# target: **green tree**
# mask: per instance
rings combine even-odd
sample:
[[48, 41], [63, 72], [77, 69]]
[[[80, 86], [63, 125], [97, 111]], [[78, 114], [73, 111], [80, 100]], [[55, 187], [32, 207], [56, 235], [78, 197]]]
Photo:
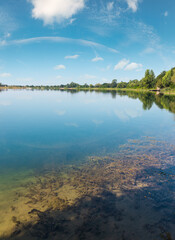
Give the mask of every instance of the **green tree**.
[[138, 88], [140, 86], [140, 82], [136, 79], [134, 80], [130, 80], [127, 86], [127, 88]]
[[117, 86], [117, 79], [113, 79], [111, 84], [111, 88], [116, 88]]
[[162, 83], [164, 87], [169, 87], [171, 83], [172, 71], [172, 70], [168, 71], [167, 71], [165, 75], [162, 79]]
[[163, 86], [162, 80], [165, 75], [166, 75], [166, 71], [163, 71], [162, 73], [157, 76], [156, 81], [156, 86], [160, 88], [164, 87]]
[[100, 85], [102, 84], [98, 83], [96, 85], [95, 83], [95, 88], [98, 88], [102, 86]]
[[120, 88], [126, 88], [127, 87], [127, 83], [125, 82], [121, 82], [117, 84], [117, 87]]
[[148, 68], [145, 72], [145, 76], [141, 81], [141, 86], [144, 88], [149, 88], [147, 89], [155, 87], [155, 83], [156, 83], [155, 79], [155, 75], [153, 71], [154, 70], [150, 70]]

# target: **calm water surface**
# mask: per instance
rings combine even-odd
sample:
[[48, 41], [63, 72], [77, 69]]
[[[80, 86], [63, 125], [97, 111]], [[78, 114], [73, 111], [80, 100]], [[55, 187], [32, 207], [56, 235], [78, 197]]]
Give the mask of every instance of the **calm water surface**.
[[[149, 93], [102, 92], [46, 91], [9, 90], [0, 92], [0, 209], [2, 217], [0, 221], [0, 237], [6, 239], [72, 239], [175, 239], [174, 177], [175, 171], [174, 164], [175, 128], [175, 97], [171, 96], [156, 95]], [[55, 221], [50, 227], [50, 220], [46, 221], [48, 216], [61, 225], [54, 228]], [[67, 222], [60, 222], [59, 216], [64, 218], [71, 216]], [[83, 211], [77, 215], [77, 205]], [[88, 185], [94, 176], [93, 186]], [[94, 212], [95, 208], [100, 204], [101, 208]], [[147, 213], [143, 207], [147, 205]], [[36, 183], [36, 189], [31, 188]], [[23, 205], [23, 211], [18, 207]], [[69, 211], [64, 209], [69, 205]], [[166, 191], [167, 196], [161, 195]], [[127, 224], [133, 226], [128, 229]], [[47, 194], [50, 188], [52, 193]], [[84, 209], [89, 211], [86, 215]], [[76, 181], [81, 178], [81, 183]], [[61, 215], [66, 212], [66, 217]], [[83, 182], [85, 178], [86, 188]], [[65, 195], [69, 192], [71, 196]], [[112, 169], [116, 169], [115, 174]], [[109, 209], [109, 205], [114, 207]], [[120, 177], [116, 173], [120, 173]], [[103, 179], [99, 177], [103, 175]]]

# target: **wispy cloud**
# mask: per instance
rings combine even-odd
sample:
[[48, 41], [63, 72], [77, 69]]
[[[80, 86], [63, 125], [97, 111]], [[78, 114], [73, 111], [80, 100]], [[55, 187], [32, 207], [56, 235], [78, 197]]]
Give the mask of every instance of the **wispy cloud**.
[[65, 56], [65, 59], [76, 59], [80, 56], [78, 55], [74, 55], [70, 56]]
[[13, 76], [9, 73], [0, 73], [0, 77], [3, 78], [7, 78]]
[[61, 64], [56, 66], [53, 68], [56, 70], [65, 70], [66, 69], [65, 65]]
[[87, 74], [85, 74], [84, 77], [86, 80], [92, 79], [96, 79], [98, 77], [93, 75]]
[[159, 45], [160, 39], [160, 38], [155, 31], [153, 27], [153, 26], [148, 25], [142, 22], [133, 20], [134, 21], [129, 21], [131, 22], [127, 25], [125, 30], [126, 30], [129, 40], [135, 42], [141, 42], [148, 45], [148, 43], [150, 47], [154, 47]]
[[66, 111], [64, 110], [56, 110], [55, 113], [59, 116], [64, 116], [66, 113]]
[[69, 23], [71, 24], [76, 21], [76, 18], [71, 18]]
[[93, 62], [101, 61], [105, 60], [101, 57], [96, 57], [91, 60]]
[[65, 123], [65, 126], [78, 128], [80, 126], [76, 123], [71, 122], [69, 123]]
[[7, 32], [4, 34], [4, 38], [9, 38], [11, 35], [11, 33]]
[[7, 45], [7, 44], [6, 40], [0, 40], [0, 46], [4, 46]]
[[63, 76], [60, 75], [56, 76], [56, 79], [61, 79], [62, 77]]
[[93, 123], [97, 125], [100, 125], [104, 123], [105, 122], [101, 120], [97, 120], [95, 119], [91, 121], [93, 122]]
[[169, 11], [165, 11], [164, 14], [165, 17], [167, 17], [169, 13], [167, 12]]
[[58, 43], [66, 43], [77, 44], [85, 46], [97, 48], [106, 50], [114, 53], [118, 53], [118, 50], [109, 47], [99, 43], [82, 39], [77, 39], [61, 37], [33, 37], [35, 38], [20, 39], [18, 40], [4, 41], [2, 45], [1, 43], [0, 45], [6, 46], [11, 45], [18, 45], [34, 43], [39, 43], [43, 41], [48, 41]]
[[2, 37], [9, 37], [8, 34], [14, 31], [18, 28], [18, 25], [15, 19], [8, 13], [7, 9], [6, 9], [2, 7], [0, 7], [0, 35], [5, 35]]
[[148, 47], [142, 51], [141, 54], [150, 54], [155, 52], [155, 48], [151, 47]]
[[99, 69], [102, 71], [109, 71], [111, 67], [111, 65], [108, 65], [104, 68]]
[[53, 24], [54, 22], [59, 23], [60, 23], [65, 20], [69, 19], [74, 15], [85, 7], [85, 1], [83, 0], [43, 0], [28, 0], [32, 3], [33, 7], [32, 12], [32, 16], [33, 18], [43, 20], [45, 25], [48, 24]]
[[[103, 1], [94, 1], [92, 6], [91, 11], [89, 14], [89, 18], [90, 18], [96, 21], [97, 25], [96, 29], [97, 31], [99, 27], [99, 23], [101, 23], [103, 27], [103, 28], [108, 25], [113, 26], [117, 24], [116, 20], [117, 20], [120, 15], [121, 12], [124, 11], [121, 7], [120, 9], [119, 3], [116, 1], [107, 2], [105, 5]], [[94, 25], [94, 23], [92, 27], [93, 29]]]
[[107, 10], [110, 11], [114, 8], [114, 2], [108, 2], [107, 5]]
[[117, 63], [114, 67], [114, 70], [124, 69], [124, 68], [129, 62], [129, 60], [125, 59], [123, 59]]
[[126, 0], [127, 3], [129, 8], [132, 9], [133, 12], [136, 12], [138, 8], [138, 6], [139, 0]]

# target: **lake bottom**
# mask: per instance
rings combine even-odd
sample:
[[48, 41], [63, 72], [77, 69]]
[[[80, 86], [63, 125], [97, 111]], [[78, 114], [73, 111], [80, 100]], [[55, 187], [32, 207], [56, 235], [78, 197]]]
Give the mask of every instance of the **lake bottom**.
[[64, 166], [58, 165], [46, 166], [41, 169], [27, 171], [20, 176], [17, 185], [13, 187], [9, 185], [7, 190], [4, 189], [0, 202], [1, 211], [0, 232], [0, 239], [26, 240], [31, 239], [67, 239], [75, 240], [80, 239], [131, 240], [159, 240], [163, 239], [168, 240], [175, 239], [175, 150], [175, 146], [146, 136], [138, 140], [130, 140], [116, 151], [105, 156], [89, 156], [85, 163]]

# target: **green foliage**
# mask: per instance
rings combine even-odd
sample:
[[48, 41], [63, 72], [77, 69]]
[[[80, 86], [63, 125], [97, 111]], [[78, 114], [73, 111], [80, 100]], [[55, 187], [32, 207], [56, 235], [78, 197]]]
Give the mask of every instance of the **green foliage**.
[[162, 78], [162, 83], [164, 87], [169, 87], [171, 83], [172, 71], [171, 69], [170, 71], [166, 72], [165, 76]]
[[109, 83], [103, 83], [103, 85], [102, 83], [100, 87], [103, 88], [110, 88], [111, 86], [111, 84]]
[[117, 87], [120, 88], [126, 88], [127, 87], [127, 83], [125, 82], [122, 82], [118, 83]]
[[117, 79], [113, 79], [111, 84], [111, 88], [116, 88], [117, 86]]
[[72, 82], [69, 84], [67, 84], [67, 88], [75, 88], [79, 87], [79, 84]]
[[96, 85], [95, 83], [95, 88], [100, 88], [101, 86], [100, 82], [99, 84], [98, 82]]
[[175, 68], [170, 69], [172, 70], [171, 84], [171, 86], [175, 88]]
[[165, 75], [166, 75], [166, 71], [162, 71], [164, 72], [160, 72], [162, 73], [158, 75], [156, 79], [156, 87], [163, 88], [163, 85], [162, 80]]
[[80, 86], [80, 87], [85, 88], [89, 88], [89, 86], [86, 82], [85, 84]]
[[140, 86], [140, 82], [136, 79], [134, 80], [130, 80], [128, 84], [127, 83], [127, 88], [130, 88], [135, 89], [139, 87]]
[[150, 70], [148, 68], [145, 72], [145, 76], [141, 81], [141, 87], [149, 89], [155, 87], [156, 80], [155, 79], [155, 75], [153, 71], [154, 70]]

